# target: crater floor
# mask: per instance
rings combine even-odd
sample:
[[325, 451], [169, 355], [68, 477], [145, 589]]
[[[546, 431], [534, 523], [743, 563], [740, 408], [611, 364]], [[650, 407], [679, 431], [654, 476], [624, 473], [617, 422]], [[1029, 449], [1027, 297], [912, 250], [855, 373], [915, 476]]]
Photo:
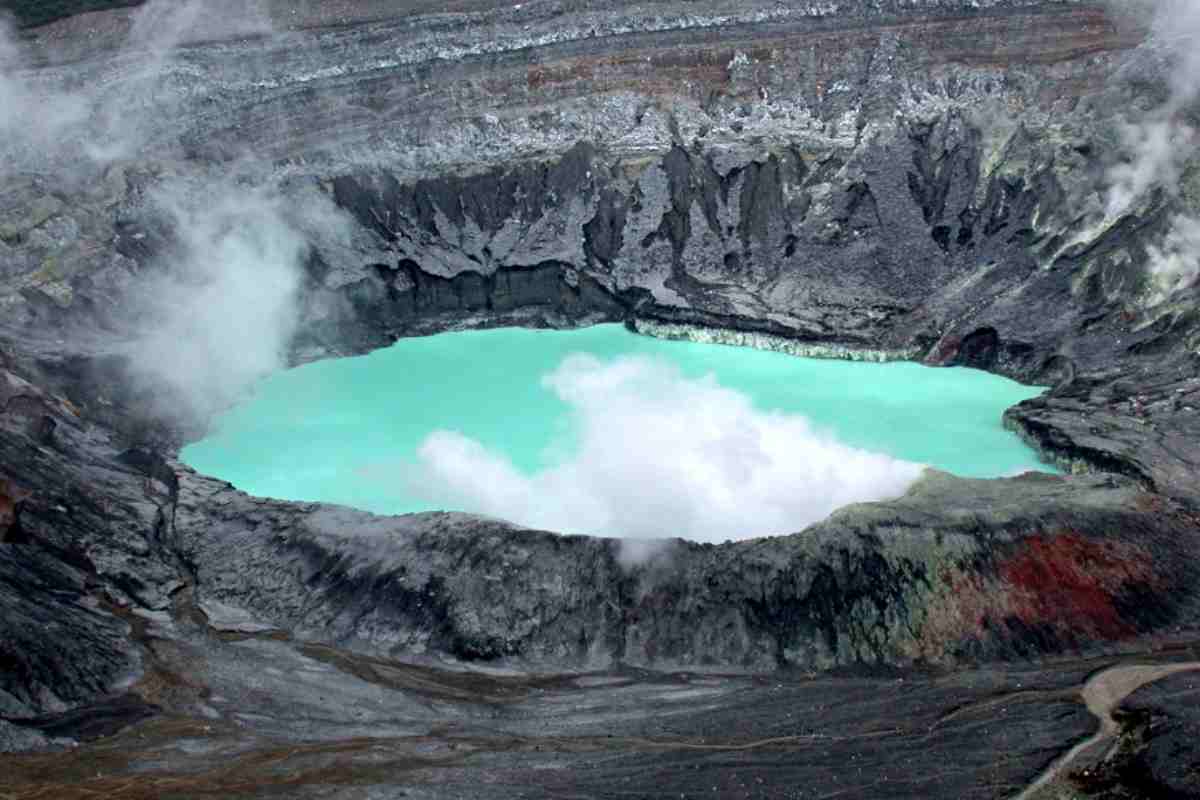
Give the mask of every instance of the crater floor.
[[[745, 1], [360, 3], [213, 3], [188, 21], [155, 4], [80, 14], [0, 40], [0, 630], [0, 750], [0, 796], [485, 796], [1014, 797], [1031, 787], [1052, 797], [1197, 797], [1189, 747], [1200, 732], [1192, 671], [1200, 610], [1200, 319], [1188, 222], [1200, 218], [1194, 153], [1183, 145], [1165, 168], [1137, 144], [1184, 133], [1196, 109], [1171, 70], [1189, 62], [1176, 27], [1090, 0]], [[340, 506], [251, 497], [178, 461], [218, 409], [263, 373], [287, 365], [365, 354], [413, 335], [509, 326], [564, 329], [619, 322], [646, 334], [814, 356], [974, 367], [1049, 391], [1006, 409], [1002, 423], [1062, 471], [985, 480], [928, 471], [898, 498], [852, 505], [788, 535], [717, 545], [680, 541], [634, 559], [616, 543], [446, 512], [382, 517]]]

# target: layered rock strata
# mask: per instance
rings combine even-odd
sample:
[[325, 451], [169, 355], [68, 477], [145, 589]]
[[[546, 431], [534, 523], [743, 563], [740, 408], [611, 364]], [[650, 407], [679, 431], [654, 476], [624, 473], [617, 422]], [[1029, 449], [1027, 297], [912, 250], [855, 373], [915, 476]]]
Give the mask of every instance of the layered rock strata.
[[[281, 34], [240, 38], [215, 29], [178, 49], [154, 89], [155, 113], [134, 156], [101, 166], [49, 145], [0, 188], [0, 597], [0, 716], [15, 721], [86, 706], [141, 674], [134, 612], [161, 614], [184, 592], [216, 628], [264, 632], [378, 657], [441, 658], [552, 669], [615, 667], [749, 669], [954, 665], [1084, 651], [1120, 651], [1195, 629], [1200, 518], [1200, 341], [1194, 287], [1158, 303], [1146, 264], [1174, 217], [1197, 200], [1186, 175], [1179, 192], [1152, 191], [1116, 219], [1095, 222], [1118, 151], [1120, 114], [1161, 99], [1161, 63], [1098, 3], [1023, 0], [751, 4], [713, 2], [464, 4], [445, 10], [320, 3], [271, 10]], [[154, 187], [238, 170], [244, 153], [254, 153], [254, 178], [299, 205], [316, 195], [338, 208], [340, 232], [308, 241], [291, 361], [358, 354], [408, 335], [488, 325], [568, 326], [618, 320], [650, 334], [710, 338], [810, 355], [913, 359], [987, 369], [1053, 389], [1005, 413], [1006, 424], [1071, 475], [972, 481], [931, 473], [899, 501], [851, 507], [802, 532], [716, 547], [679, 543], [643, 565], [623, 566], [616, 543], [533, 531], [458, 514], [381, 519], [350, 510], [249, 498], [174, 461], [179, 445], [203, 426], [163, 411], [168, 391], [129, 382], [129, 307], [179, 233], [154, 206]], [[31, 34], [44, 84], [120, 73], [128, 11], [77, 17]]]

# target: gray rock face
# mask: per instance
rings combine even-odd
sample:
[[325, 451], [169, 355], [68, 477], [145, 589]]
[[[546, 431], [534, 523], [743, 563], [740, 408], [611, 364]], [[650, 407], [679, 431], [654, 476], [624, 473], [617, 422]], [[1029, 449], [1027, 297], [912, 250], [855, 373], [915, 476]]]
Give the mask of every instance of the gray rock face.
[[[49, 725], [44, 714], [95, 710], [98, 699], [130, 686], [143, 701], [200, 716], [213, 709], [174, 663], [230, 657], [221, 637], [291, 640], [356, 659], [443, 659], [540, 670], [632, 668], [746, 670], [948, 667], [1076, 652], [1115, 652], [1195, 630], [1200, 519], [1200, 380], [1195, 286], [1151, 303], [1150, 251], [1198, 197], [1185, 177], [1178, 193], [1152, 191], [1115, 219], [1096, 220], [1118, 150], [1120, 112], [1161, 99], [1161, 64], [1097, 3], [1024, 0], [794, 3], [612, 2], [461, 3], [450, 9], [368, 3], [267, 4], [279, 35], [218, 27], [185, 40], [141, 98], [149, 112], [131, 153], [99, 166], [83, 159], [74, 129], [25, 159], [0, 188], [0, 718]], [[1007, 412], [1004, 423], [1074, 475], [973, 481], [932, 473], [898, 501], [847, 508], [803, 532], [714, 547], [678, 542], [644, 565], [623, 565], [618, 543], [535, 531], [456, 513], [383, 519], [353, 510], [252, 499], [173, 460], [204, 423], [170, 414], [174, 389], [131, 381], [128, 343], [148, 313], [143, 298], [188, 234], [154, 194], [175, 181], [202, 188], [242, 167], [243, 154], [255, 155], [247, 186], [267, 186], [302, 224], [305, 252], [289, 361], [358, 354], [408, 335], [490, 325], [568, 326], [619, 320], [645, 332], [737, 342], [836, 357], [905, 358], [988, 369], [1054, 389]], [[114, 48], [130, 25], [129, 11], [74, 18], [30, 34], [39, 86], [70, 85], [83, 68], [98, 76], [96, 97], [118, 109], [132, 56]], [[210, 685], [251, 681], [233, 659]], [[332, 210], [305, 218], [317, 200]]]
[[1068, 649], [1193, 619], [1197, 568], [1188, 554], [1200, 541], [1194, 518], [1183, 507], [1163, 503], [1153, 524], [1135, 510], [1139, 504], [1162, 501], [1129, 481], [1106, 476], [1063, 479], [1033, 476], [1000, 481], [970, 481], [932, 473], [899, 501], [849, 507], [798, 535], [716, 546], [677, 542], [643, 566], [622, 566], [618, 542], [520, 530], [506, 524], [459, 514], [422, 514], [389, 519], [337, 507], [290, 504], [254, 499], [180, 468], [182, 479], [174, 532], [176, 548], [196, 569], [199, 604], [244, 609], [258, 626], [389, 657], [445, 653], [463, 660], [594, 669], [623, 665], [673, 669], [823, 669], [860, 664], [956, 664]]
[[77, 410], [6, 371], [0, 373], [0, 453], [5, 466], [0, 481], [0, 514], [0, 592], [5, 610], [5, 623], [0, 636], [0, 704], [6, 717], [23, 717], [67, 709], [101, 695], [138, 672], [140, 657], [128, 640], [128, 625], [113, 614], [114, 604], [165, 609], [169, 594], [181, 585], [174, 556], [162, 550], [159, 537], [168, 524], [172, 489], [137, 469], [137, 453], [114, 448], [110, 434], [79, 419]]
[[0, 721], [0, 753], [9, 753], [27, 751], [46, 747], [49, 743], [47, 739], [35, 730], [25, 729], [8, 722]]
[[1182, 673], [1143, 688], [1130, 697], [1122, 707], [1130, 726], [1145, 725], [1143, 746], [1136, 750], [1119, 776], [1119, 783], [1165, 797], [1190, 798], [1200, 796], [1200, 754], [1197, 747], [1197, 735], [1200, 731], [1200, 716], [1197, 703], [1200, 685], [1195, 673]]

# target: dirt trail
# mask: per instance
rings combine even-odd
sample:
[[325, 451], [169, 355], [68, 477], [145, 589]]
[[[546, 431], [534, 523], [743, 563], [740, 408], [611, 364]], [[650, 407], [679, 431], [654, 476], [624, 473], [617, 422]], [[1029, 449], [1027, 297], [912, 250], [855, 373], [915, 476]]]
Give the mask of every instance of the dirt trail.
[[1150, 665], [1146, 664], [1115, 666], [1096, 673], [1086, 681], [1080, 692], [1088, 710], [1100, 720], [1100, 729], [1092, 736], [1078, 744], [1053, 762], [1037, 779], [1012, 800], [1034, 800], [1040, 790], [1065, 773], [1081, 755], [1115, 739], [1121, 730], [1119, 724], [1112, 716], [1113, 711], [1131, 694], [1146, 685], [1182, 672], [1200, 670], [1200, 661], [1174, 664]]

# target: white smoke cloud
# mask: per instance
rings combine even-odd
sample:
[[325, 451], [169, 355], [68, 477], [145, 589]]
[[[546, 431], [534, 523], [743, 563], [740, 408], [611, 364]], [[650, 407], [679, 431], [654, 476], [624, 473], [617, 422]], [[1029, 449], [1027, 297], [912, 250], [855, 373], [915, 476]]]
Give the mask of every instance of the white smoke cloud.
[[900, 496], [921, 473], [923, 466], [848, 447], [812, 427], [803, 417], [756, 410], [747, 396], [718, 385], [713, 378], [688, 379], [670, 364], [641, 357], [624, 357], [606, 364], [588, 355], [573, 355], [543, 382], [569, 405], [578, 437], [576, 453], [568, 461], [530, 476], [520, 472], [505, 457], [460, 434], [443, 430], [430, 435], [419, 449], [419, 472], [413, 488], [433, 500], [538, 528], [639, 539], [678, 537], [713, 542], [795, 532], [849, 503]]
[[43, 161], [48, 148], [58, 147], [66, 131], [80, 128], [89, 116], [89, 104], [85, 97], [42, 86], [26, 67], [29, 57], [19, 40], [9, 19], [0, 14], [0, 176]]
[[163, 120], [171, 119], [189, 100], [186, 87], [174, 84], [187, 81], [187, 75], [175, 76], [175, 53], [183, 42], [269, 34], [273, 32], [265, 0], [152, 0], [134, 11], [125, 45], [108, 66], [94, 71], [85, 81], [67, 80], [67, 74], [30, 68], [34, 60], [16, 34], [10, 20], [0, 17], [0, 173], [23, 170], [81, 170], [81, 161], [101, 166], [137, 155]]
[[[121, 347], [130, 357], [130, 377], [137, 387], [161, 401], [159, 412], [184, 420], [202, 419], [236, 401], [255, 381], [282, 367], [296, 324], [302, 263], [317, 240], [345, 239], [346, 220], [329, 199], [312, 186], [291, 189], [286, 200], [268, 176], [270, 171], [248, 154], [221, 178], [195, 177], [200, 165], [181, 164], [163, 171], [167, 175], [152, 186], [142, 202], [142, 214], [170, 232], [171, 247], [138, 275], [126, 300], [129, 324], [137, 331]], [[8, 23], [0, 24], [0, 172], [35, 171], [69, 191], [114, 163], [142, 157], [165, 121], [196, 113], [189, 69], [179, 59], [179, 46], [196, 41], [273, 34], [265, 0], [153, 0], [132, 12], [128, 36], [120, 52], [99, 56], [82, 81], [71, 77], [78, 69], [33, 68], [34, 56]]]
[[[1113, 219], [1127, 213], [1137, 201], [1154, 188], [1160, 187], [1176, 195], [1185, 165], [1195, 154], [1200, 137], [1184, 115], [1200, 96], [1200, 4], [1193, 0], [1149, 0], [1117, 9], [1117, 13], [1150, 15], [1150, 47], [1162, 52], [1170, 64], [1167, 80], [1168, 98], [1162, 105], [1121, 129], [1124, 148], [1130, 155], [1129, 160], [1114, 167], [1109, 174], [1111, 184], [1106, 203], [1107, 218]], [[1149, 248], [1149, 270], [1154, 282], [1149, 299], [1152, 304], [1162, 302], [1174, 291], [1194, 285], [1200, 276], [1200, 219], [1188, 214], [1178, 214], [1172, 220], [1162, 246]]]
[[1183, 214], [1174, 217], [1161, 247], [1149, 246], [1148, 251], [1154, 271], [1156, 282], [1151, 299], [1152, 304], [1162, 302], [1175, 292], [1193, 285], [1200, 279], [1200, 220]]
[[1185, 164], [1195, 147], [1197, 140], [1195, 130], [1183, 123], [1170, 119], [1145, 119], [1140, 124], [1127, 124], [1120, 127], [1123, 147], [1134, 156], [1130, 161], [1118, 164], [1110, 170], [1109, 177], [1112, 184], [1108, 195], [1107, 212], [1109, 217], [1117, 217], [1129, 210], [1133, 203], [1154, 187], [1160, 186], [1175, 194]]
[[310, 247], [286, 212], [279, 196], [267, 190], [242, 187], [226, 182], [191, 187], [175, 182], [154, 192], [152, 205], [168, 218], [177, 238], [172, 251], [160, 258], [161, 271], [154, 277], [147, 276], [141, 308], [144, 332], [128, 348], [134, 378], [141, 384], [163, 390], [161, 398], [174, 406], [160, 412], [203, 418], [235, 402], [251, 384], [283, 366], [288, 345], [296, 325], [297, 294], [300, 284], [300, 265]]
[[190, 42], [270, 35], [274, 32], [265, 0], [152, 0], [135, 13], [125, 49], [130, 64], [123, 69], [118, 79], [91, 97], [97, 136], [87, 146], [88, 155], [101, 164], [133, 156], [153, 131], [147, 120], [184, 111], [191, 98], [187, 87], [191, 79], [186, 70], [177, 70], [175, 57], [179, 46]]

